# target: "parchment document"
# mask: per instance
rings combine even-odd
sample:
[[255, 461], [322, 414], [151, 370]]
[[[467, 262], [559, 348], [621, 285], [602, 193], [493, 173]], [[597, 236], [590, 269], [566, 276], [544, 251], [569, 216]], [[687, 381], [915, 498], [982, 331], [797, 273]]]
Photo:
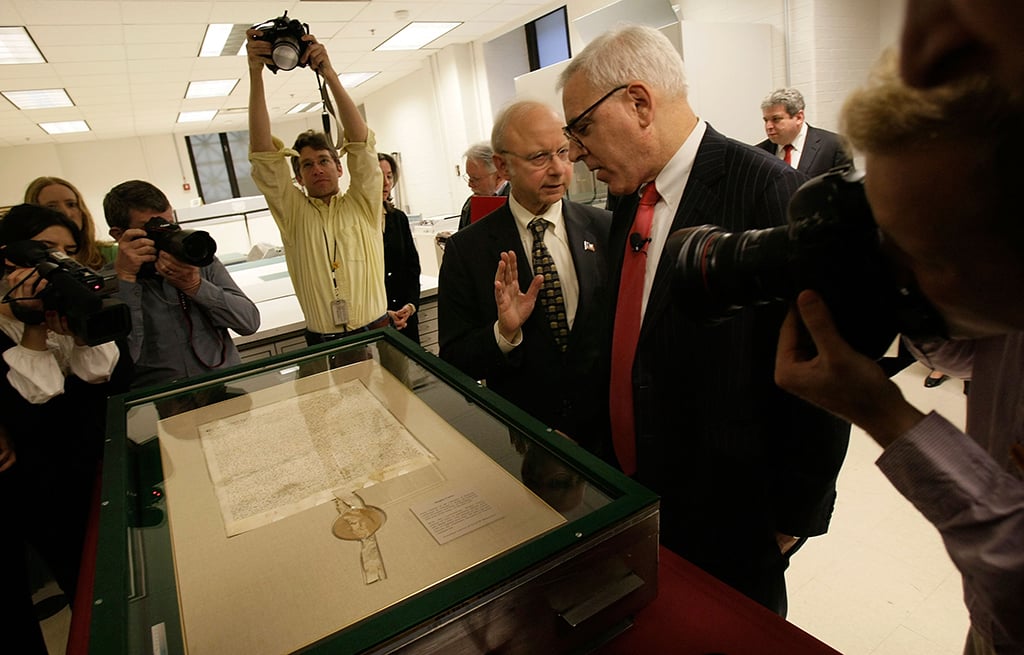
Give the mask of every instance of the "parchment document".
[[248, 412], [198, 425], [198, 429], [207, 465], [217, 496], [228, 536], [239, 534], [334, 499], [334, 489], [353, 490], [407, 473], [429, 464], [433, 457], [358, 379], [257, 408]]

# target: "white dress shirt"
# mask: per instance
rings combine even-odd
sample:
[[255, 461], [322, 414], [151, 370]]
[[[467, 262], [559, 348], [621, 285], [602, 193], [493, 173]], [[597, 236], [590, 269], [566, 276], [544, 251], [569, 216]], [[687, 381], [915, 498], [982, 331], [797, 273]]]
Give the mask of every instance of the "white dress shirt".
[[670, 231], [696, 157], [697, 151], [706, 131], [707, 123], [699, 119], [696, 126], [681, 146], [657, 176], [654, 182], [661, 198], [655, 205], [652, 225], [650, 235], [651, 241], [647, 246], [647, 253], [641, 315], [645, 313], [658, 264]]
[[[808, 128], [807, 124], [805, 121], [801, 126], [800, 130], [792, 143], [793, 147], [790, 158], [790, 164], [795, 170], [798, 166], [804, 149]], [[785, 159], [784, 144], [777, 146], [776, 156], [780, 159]]]
[[[562, 201], [560, 200], [548, 208], [545, 213], [538, 215], [550, 223], [545, 232], [544, 242], [554, 262], [561, 283], [568, 325], [571, 331], [573, 325], [579, 297], [579, 287], [562, 212]], [[532, 265], [533, 234], [528, 225], [537, 216], [526, 209], [510, 194], [508, 204], [529, 262], [518, 262], [518, 266]], [[500, 349], [506, 354], [523, 342], [521, 329], [511, 342], [501, 337], [497, 322], [495, 322], [494, 333]], [[533, 311], [544, 311], [538, 302]]]

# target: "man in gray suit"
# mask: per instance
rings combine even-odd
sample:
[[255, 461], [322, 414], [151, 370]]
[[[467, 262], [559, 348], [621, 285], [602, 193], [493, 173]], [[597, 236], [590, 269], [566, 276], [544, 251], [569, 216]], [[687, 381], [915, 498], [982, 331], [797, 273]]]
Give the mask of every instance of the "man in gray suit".
[[805, 103], [802, 95], [796, 88], [783, 88], [774, 91], [765, 98], [761, 105], [767, 138], [756, 145], [781, 159], [809, 177], [820, 175], [835, 167], [849, 164], [852, 160], [843, 147], [840, 137], [835, 133], [811, 126], [805, 122]]

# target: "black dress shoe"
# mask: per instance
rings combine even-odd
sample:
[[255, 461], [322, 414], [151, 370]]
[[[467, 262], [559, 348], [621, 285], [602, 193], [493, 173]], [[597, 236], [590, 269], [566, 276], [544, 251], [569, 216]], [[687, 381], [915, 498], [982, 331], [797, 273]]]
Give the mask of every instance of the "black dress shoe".
[[940, 385], [948, 379], [950, 379], [948, 375], [943, 374], [940, 378], [936, 378], [929, 376], [924, 379], [924, 386], [927, 388], [932, 388], [936, 387]]

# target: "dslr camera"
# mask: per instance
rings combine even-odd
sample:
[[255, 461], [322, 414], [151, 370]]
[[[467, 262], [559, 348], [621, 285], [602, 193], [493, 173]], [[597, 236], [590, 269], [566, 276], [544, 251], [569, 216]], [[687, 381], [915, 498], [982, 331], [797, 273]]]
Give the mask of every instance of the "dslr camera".
[[[48, 249], [43, 242], [28, 240], [10, 243], [5, 249], [2, 256], [17, 266], [35, 269], [39, 276], [47, 281], [48, 285], [34, 297], [42, 302], [45, 310], [52, 310], [65, 317], [72, 332], [89, 346], [96, 346], [128, 335], [131, 328], [131, 318], [128, 306], [116, 299], [104, 296], [104, 279], [100, 274], [80, 264], [59, 250]], [[17, 299], [11, 299], [9, 292], [3, 301], [10, 302], [16, 318], [27, 324], [41, 324], [44, 320], [44, 311], [23, 308]]]
[[310, 32], [308, 25], [295, 19], [289, 19], [286, 11], [283, 15], [252, 26], [251, 28], [262, 31], [262, 36], [254, 37], [258, 40], [266, 41], [271, 44], [271, 57], [274, 64], [266, 63], [267, 68], [276, 74], [278, 70], [290, 71], [298, 66], [306, 66], [300, 62], [310, 44], [301, 38]]
[[[200, 267], [209, 265], [213, 261], [216, 251], [216, 242], [208, 232], [200, 230], [183, 229], [177, 224], [168, 222], [163, 217], [153, 216], [143, 227], [148, 238], [154, 241], [155, 246], [158, 251], [164, 251], [172, 255], [180, 261], [190, 265]], [[151, 275], [155, 275], [155, 269], [150, 261], [149, 266]]]
[[675, 231], [664, 246], [673, 263], [672, 291], [674, 302], [682, 303], [700, 321], [721, 320], [749, 306], [792, 300], [802, 289], [815, 289], [827, 303], [840, 334], [857, 351], [875, 360], [882, 357], [898, 333], [918, 340], [946, 336], [944, 320], [918, 290], [909, 273], [901, 273], [885, 253], [883, 236], [877, 226], [864, 192], [863, 172], [841, 167], [807, 181], [795, 192], [788, 206], [788, 225], [731, 233], [709, 224]]

